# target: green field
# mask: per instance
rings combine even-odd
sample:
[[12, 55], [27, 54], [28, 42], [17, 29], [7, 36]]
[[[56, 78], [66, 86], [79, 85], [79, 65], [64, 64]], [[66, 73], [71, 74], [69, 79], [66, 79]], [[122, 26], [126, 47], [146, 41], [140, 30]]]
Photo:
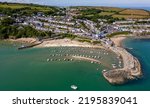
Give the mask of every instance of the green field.
[[116, 14], [111, 16], [114, 18], [119, 18], [132, 19], [141, 19], [150, 18], [150, 16], [137, 15], [127, 15], [123, 14], [125, 15], [117, 14], [119, 15]]
[[47, 11], [54, 10], [50, 7], [47, 7], [35, 5], [31, 5], [27, 4], [29, 5], [25, 4], [0, 4], [0, 8], [5, 8], [16, 9], [29, 8], [33, 9], [34, 10], [43, 11]]
[[[142, 9], [128, 9], [124, 8], [108, 7], [87, 7], [83, 6], [85, 7], [79, 6], [81, 7], [75, 7], [73, 8], [77, 8], [80, 14], [78, 15], [81, 15], [85, 17], [93, 16], [92, 17], [92, 19], [94, 15], [95, 17], [93, 18], [97, 18], [98, 20], [98, 18], [111, 19], [115, 18], [120, 19], [126, 19], [130, 18], [135, 19], [139, 19], [150, 18], [150, 12]], [[91, 10], [96, 10], [92, 12]]]
[[[150, 12], [145, 10], [139, 9], [129, 9], [113, 7], [102, 7], [84, 6], [79, 6], [75, 7], [70, 7], [77, 9], [75, 13], [80, 13], [76, 16], [79, 16], [81, 18], [88, 18], [88, 19], [96, 21], [98, 19], [107, 19], [109, 20], [124, 19], [122, 18], [126, 19], [131, 18], [135, 19], [146, 18], [150, 18]], [[35, 4], [27, 4], [9, 3], [0, 3], [0, 14], [4, 14], [11, 15], [11, 13], [14, 13], [22, 15], [30, 15], [34, 13], [41, 12], [45, 13], [46, 15], [55, 14], [59, 11], [60, 8], [56, 7], [48, 6], [43, 6]]]
[[108, 38], [109, 36], [109, 38], [122, 35], [127, 36], [131, 33], [127, 31], [123, 31], [121, 32], [115, 32], [111, 34], [107, 35]]
[[98, 15], [106, 16], [104, 15], [113, 15], [115, 13], [111, 12], [102, 12]]
[[0, 13], [10, 15], [12, 13], [20, 14], [20, 12], [22, 16], [22, 14], [25, 15], [30, 15], [34, 13], [41, 12], [45, 13], [46, 14], [50, 14], [55, 13], [60, 9], [56, 7], [46, 6], [44, 6], [32, 4], [25, 4], [11, 3], [0, 3]]

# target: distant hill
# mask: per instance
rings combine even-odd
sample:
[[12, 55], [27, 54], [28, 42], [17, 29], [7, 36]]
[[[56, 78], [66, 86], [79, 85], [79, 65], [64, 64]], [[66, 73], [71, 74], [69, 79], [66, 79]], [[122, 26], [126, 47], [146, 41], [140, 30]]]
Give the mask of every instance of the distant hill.
[[6, 11], [6, 14], [11, 14], [12, 11], [12, 13], [17, 12], [15, 13], [19, 12], [19, 15], [21, 13], [28, 14], [32, 14], [38, 12], [42, 12], [46, 14], [51, 13], [53, 13], [57, 11], [58, 9], [58, 7], [46, 6], [39, 5], [35, 4], [28, 4], [14, 3], [0, 2], [0, 13], [5, 13]]
[[[142, 9], [138, 9], [120, 8], [114, 7], [94, 6], [73, 6], [75, 7], [70, 7], [71, 10], [72, 8], [76, 9], [76, 10], [72, 12], [78, 15], [76, 16], [80, 15], [82, 18], [83, 16], [87, 18], [88, 17], [92, 17], [93, 19], [93, 16], [97, 18], [107, 18], [112, 19], [110, 18], [124, 19], [128, 19], [130, 18], [135, 19], [146, 18], [150, 18], [150, 11]], [[36, 5], [38, 4], [26, 4], [14, 3], [0, 2], [0, 14], [3, 13], [5, 13], [10, 14], [15, 12], [20, 14], [26, 14], [28, 15], [39, 12], [42, 12], [46, 14], [51, 14], [55, 13], [59, 11], [59, 7]]]
[[78, 9], [78, 13], [80, 14], [84, 14], [85, 16], [85, 14], [89, 16], [91, 16], [93, 15], [89, 13], [84, 11], [85, 10], [97, 10], [97, 11], [100, 10], [99, 13], [96, 14], [98, 15], [103, 16], [110, 16], [114, 18], [121, 18], [128, 19], [130, 18], [135, 19], [146, 18], [150, 18], [150, 11], [142, 9], [133, 9], [125, 8], [109, 7], [103, 7], [99, 6], [101, 7], [87, 6], [79, 6], [75, 7], [71, 7], [71, 8]]

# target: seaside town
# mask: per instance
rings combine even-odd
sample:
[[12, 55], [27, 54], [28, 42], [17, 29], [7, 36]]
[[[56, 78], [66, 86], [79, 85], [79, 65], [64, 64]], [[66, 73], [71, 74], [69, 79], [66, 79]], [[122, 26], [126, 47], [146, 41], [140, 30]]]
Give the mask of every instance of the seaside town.
[[121, 20], [122, 19], [116, 20], [114, 18], [114, 21], [110, 22], [110, 19], [104, 18], [103, 19], [101, 18], [97, 19], [96, 21], [90, 20], [87, 18], [78, 18], [77, 15], [81, 13], [76, 13], [80, 10], [81, 11], [83, 11], [89, 8], [82, 8], [70, 7], [72, 8], [66, 7], [68, 8], [59, 9], [59, 10], [56, 14], [49, 15], [45, 15], [44, 12], [36, 12], [36, 14], [32, 14], [27, 16], [23, 15], [20, 15], [15, 13], [10, 15], [4, 14], [1, 11], [0, 14], [0, 21], [1, 21], [8, 18], [14, 20], [14, 21], [12, 24], [12, 26], [18, 26], [18, 29], [22, 29], [25, 26], [29, 26], [39, 31], [44, 31], [53, 33], [54, 37], [56, 37], [61, 34], [70, 34], [81, 37], [86, 38], [88, 38], [100, 41], [105, 42], [108, 44], [112, 44], [108, 38], [118, 34], [123, 35], [133, 35], [140, 36], [149, 35], [150, 33], [150, 18], [137, 18], [139, 19], [133, 18], [129, 18]]
[[[146, 11], [144, 11], [146, 15], [142, 16], [147, 16], [145, 18], [140, 18], [142, 15], [139, 15], [140, 17], [138, 18], [132, 18], [132, 13], [129, 18], [113, 18], [115, 17], [105, 15], [105, 17], [101, 17], [94, 16], [93, 13], [97, 14], [102, 12], [106, 14], [105, 10], [93, 9], [86, 7], [74, 7], [58, 8], [58, 6], [55, 10], [57, 11], [52, 14], [45, 14], [44, 12], [38, 11], [29, 15], [23, 14], [12, 13], [11, 15], [6, 12], [0, 12], [0, 19], [1, 25], [7, 25], [8, 23], [10, 27], [15, 26], [14, 30], [16, 30], [20, 31], [26, 27], [30, 27], [30, 33], [33, 29], [34, 32], [40, 32], [38, 38], [38, 43], [36, 43], [30, 46], [22, 46], [17, 49], [22, 49], [26, 47], [30, 47], [38, 45], [48, 40], [54, 39], [60, 39], [64, 37], [68, 37], [72, 39], [77, 38], [82, 42], [93, 42], [93, 44], [99, 44], [105, 48], [106, 49], [110, 50], [118, 55], [118, 58], [121, 58], [123, 62], [123, 68], [114, 69], [109, 71], [104, 70], [103, 73], [104, 77], [112, 84], [122, 84], [126, 82], [129, 80], [137, 79], [138, 77], [142, 76], [141, 67], [139, 61], [124, 49], [116, 45], [110, 38], [116, 35], [127, 36], [146, 36], [150, 34], [150, 20], [149, 13], [148, 11], [148, 15], [147, 15]], [[75, 56], [73, 54], [73, 58], [80, 59], [87, 59], [87, 58], [92, 61], [95, 61], [95, 59], [91, 59], [87, 57]], [[2, 33], [6, 33], [5, 32], [5, 29], [2, 29], [1, 34], [3, 39], [7, 38], [8, 34], [4, 35], [2, 35]], [[122, 9], [121, 12], [125, 11], [134, 11], [132, 10], [126, 9]], [[111, 11], [110, 14], [119, 13], [117, 10], [117, 12]], [[18, 31], [17, 38], [21, 38], [20, 35], [19, 32]], [[16, 39], [16, 38], [17, 37], [9, 36], [9, 38]], [[47, 59], [48, 62], [51, 59]], [[63, 42], [60, 46], [62, 46]], [[25, 35], [26, 33], [22, 34]], [[51, 43], [48, 44], [51, 45]], [[9, 5], [11, 4], [6, 4]], [[17, 11], [19, 10], [14, 10]], [[141, 11], [143, 10], [138, 10]], [[91, 17], [92, 14], [93, 16]], [[75, 88], [77, 87], [72, 87]]]

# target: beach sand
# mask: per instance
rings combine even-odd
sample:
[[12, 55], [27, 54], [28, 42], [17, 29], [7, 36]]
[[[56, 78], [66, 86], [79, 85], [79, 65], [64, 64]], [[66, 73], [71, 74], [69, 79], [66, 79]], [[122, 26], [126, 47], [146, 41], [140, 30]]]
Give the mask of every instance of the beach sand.
[[122, 36], [120, 37], [114, 37], [110, 39], [114, 42], [114, 44], [119, 47], [120, 47], [123, 40], [127, 38], [128, 37], [124, 37]]
[[64, 46], [71, 47], [83, 47], [98, 48], [105, 48], [103, 46], [99, 45], [93, 45], [89, 43], [85, 42], [81, 42], [69, 39], [56, 39], [58, 40], [53, 40], [43, 41], [43, 43], [35, 47], [60, 47], [61, 46], [66, 47]]
[[17, 39], [8, 39], [8, 41], [16, 42], [27, 43], [32, 43], [37, 42], [37, 39], [35, 38], [19, 38]]

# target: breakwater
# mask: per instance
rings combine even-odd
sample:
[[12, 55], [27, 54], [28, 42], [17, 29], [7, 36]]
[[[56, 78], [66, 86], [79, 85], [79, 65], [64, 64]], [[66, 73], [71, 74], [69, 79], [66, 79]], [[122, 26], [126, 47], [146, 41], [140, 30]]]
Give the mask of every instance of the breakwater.
[[30, 45], [22, 46], [17, 49], [20, 50], [33, 47], [41, 44], [43, 42], [40, 41], [38, 42], [36, 42]]
[[123, 61], [123, 68], [120, 68], [111, 70], [104, 72], [103, 71], [103, 75], [109, 83], [114, 84], [123, 84], [129, 81], [129, 80], [133, 80], [141, 77], [142, 75], [141, 67], [140, 63], [137, 58], [136, 58], [123, 48], [115, 46], [111, 46], [110, 48], [109, 46], [109, 49], [116, 53], [119, 56], [117, 57], [121, 57]]

